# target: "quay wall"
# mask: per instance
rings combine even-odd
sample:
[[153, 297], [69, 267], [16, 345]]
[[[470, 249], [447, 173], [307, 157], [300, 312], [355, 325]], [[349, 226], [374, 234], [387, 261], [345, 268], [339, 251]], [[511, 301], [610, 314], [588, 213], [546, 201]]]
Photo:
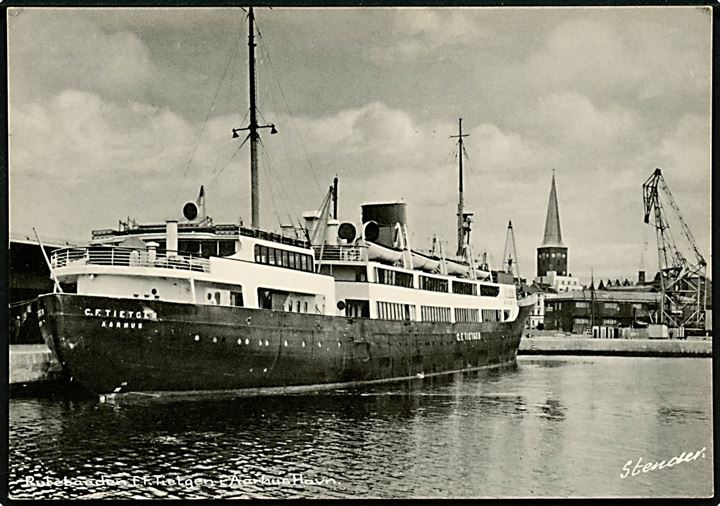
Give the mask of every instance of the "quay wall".
[[9, 346], [9, 381], [10, 385], [20, 385], [22, 384], [58, 380], [61, 376], [61, 368], [58, 362], [54, 358], [48, 348], [45, 344], [15, 344]]
[[712, 340], [628, 339], [602, 339], [579, 336], [567, 336], [565, 337], [523, 337], [518, 351], [518, 355], [531, 355], [535, 354], [552, 355], [600, 355], [623, 356], [672, 357], [712, 357]]

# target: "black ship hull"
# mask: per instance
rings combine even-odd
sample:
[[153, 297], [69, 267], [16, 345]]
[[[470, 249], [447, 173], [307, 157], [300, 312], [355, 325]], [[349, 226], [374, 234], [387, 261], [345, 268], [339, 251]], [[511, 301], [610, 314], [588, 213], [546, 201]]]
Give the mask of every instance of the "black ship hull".
[[513, 363], [531, 306], [521, 305], [519, 317], [513, 322], [456, 323], [393, 321], [328, 316], [243, 308], [66, 294], [49, 294], [39, 297], [38, 318], [44, 339], [61, 364], [78, 383], [93, 393], [160, 392], [197, 392], [255, 390], [292, 390], [315, 386], [384, 381]]

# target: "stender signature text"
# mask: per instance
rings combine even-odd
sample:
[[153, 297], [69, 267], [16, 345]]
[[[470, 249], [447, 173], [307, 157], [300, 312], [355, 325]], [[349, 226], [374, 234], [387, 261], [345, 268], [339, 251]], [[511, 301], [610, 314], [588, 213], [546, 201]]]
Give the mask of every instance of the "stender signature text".
[[656, 462], [647, 462], [643, 463], [642, 457], [639, 457], [634, 467], [632, 465], [634, 460], [628, 460], [623, 467], [623, 471], [620, 476], [623, 480], [628, 477], [633, 477], [639, 474], [675, 466], [682, 463], [688, 463], [694, 461], [699, 458], [705, 458], [706, 446], [695, 452], [684, 452], [678, 456], [673, 457], [668, 460], [664, 460]]

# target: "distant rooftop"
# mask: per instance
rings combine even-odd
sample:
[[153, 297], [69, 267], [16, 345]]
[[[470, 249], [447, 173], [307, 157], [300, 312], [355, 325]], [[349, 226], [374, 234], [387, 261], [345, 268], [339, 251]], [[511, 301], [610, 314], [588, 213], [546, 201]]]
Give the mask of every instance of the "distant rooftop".
[[660, 302], [661, 293], [638, 290], [605, 291], [591, 290], [584, 289], [559, 293], [558, 295], [553, 297], [553, 300], [589, 300], [593, 299], [599, 301], [616, 301], [639, 302]]

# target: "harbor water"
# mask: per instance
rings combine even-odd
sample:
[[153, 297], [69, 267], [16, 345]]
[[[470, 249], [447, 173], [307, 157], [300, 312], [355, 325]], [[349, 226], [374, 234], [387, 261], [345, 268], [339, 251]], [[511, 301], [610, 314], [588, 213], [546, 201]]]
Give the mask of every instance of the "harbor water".
[[[429, 378], [344, 391], [288, 396], [112, 405], [74, 394], [15, 396], [10, 399], [9, 466], [10, 498], [267, 498], [316, 497], [344, 498], [577, 497], [702, 497], [712, 496], [713, 447], [710, 358], [570, 357], [520, 356], [516, 367]], [[664, 466], [646, 466], [664, 461]]]

